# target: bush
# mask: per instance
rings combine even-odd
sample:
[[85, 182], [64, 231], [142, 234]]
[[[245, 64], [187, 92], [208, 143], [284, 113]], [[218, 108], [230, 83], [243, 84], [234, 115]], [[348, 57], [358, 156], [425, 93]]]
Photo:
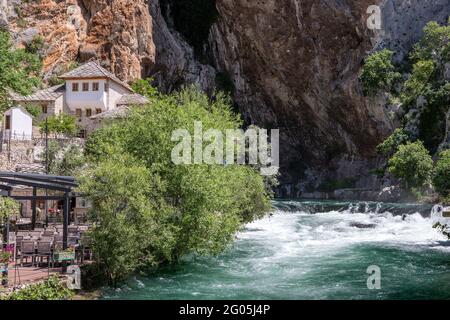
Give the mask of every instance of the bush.
[[26, 105], [25, 110], [29, 113], [35, 118], [39, 116], [40, 115], [42, 111], [40, 106], [36, 105]]
[[392, 61], [393, 52], [389, 50], [385, 49], [371, 55], [366, 59], [360, 79], [361, 79], [363, 86], [364, 94], [368, 96], [374, 96], [381, 90], [390, 91], [395, 83], [402, 76], [396, 71]]
[[134, 81], [131, 86], [134, 92], [142, 95], [150, 99], [157, 98], [158, 94], [159, 94], [156, 88], [152, 86], [152, 84], [154, 80], [153, 78], [147, 78], [145, 79], [139, 79]]
[[40, 129], [41, 133], [49, 132], [47, 134], [54, 134], [54, 138], [58, 138], [58, 135], [62, 135], [66, 136], [71, 137], [75, 136], [79, 130], [75, 117], [62, 113], [63, 114], [51, 116], [47, 118], [47, 122], [43, 120], [40, 125]]
[[176, 261], [182, 255], [193, 252], [201, 254], [218, 254], [234, 239], [234, 234], [241, 228], [242, 224], [263, 216], [271, 207], [263, 180], [258, 171], [250, 166], [205, 164], [191, 165], [175, 165], [171, 159], [171, 151], [177, 143], [171, 140], [172, 133], [175, 129], [184, 128], [193, 133], [194, 121], [202, 121], [204, 131], [210, 128], [222, 130], [239, 128], [242, 124], [238, 116], [231, 112], [229, 99], [219, 93], [212, 101], [205, 94], [192, 87], [177, 93], [155, 99], [150, 106], [134, 110], [126, 119], [115, 122], [90, 135], [86, 142], [85, 155], [93, 162], [81, 185], [82, 192], [92, 201], [91, 220], [100, 226], [92, 231], [95, 256], [112, 283], [137, 270], [155, 267], [164, 262]]
[[413, 143], [409, 142], [406, 144], [399, 146], [398, 150], [388, 162], [388, 171], [398, 178], [403, 180], [406, 184], [406, 188], [420, 188], [427, 182], [430, 180], [433, 168], [433, 160], [421, 141], [418, 141]]
[[403, 103], [408, 104], [415, 102], [419, 95], [423, 93], [425, 89], [429, 86], [429, 81], [433, 74], [435, 70], [435, 63], [431, 60], [426, 60], [424, 61], [419, 61], [413, 65], [413, 69], [412, 73], [408, 79], [404, 84], [403, 91], [401, 95]]
[[450, 38], [450, 25], [440, 26], [436, 21], [430, 21], [423, 29], [423, 35], [421, 40], [415, 45], [410, 57], [412, 61], [421, 61], [433, 59], [438, 59], [449, 60], [450, 46], [449, 40]]
[[386, 140], [377, 146], [377, 151], [382, 154], [385, 155], [392, 154], [390, 153], [396, 152], [399, 146], [405, 143], [409, 140], [409, 136], [405, 133], [403, 129], [396, 129]]
[[436, 164], [433, 179], [433, 184], [437, 192], [441, 195], [445, 197], [450, 194], [450, 150], [446, 150], [440, 153], [439, 158]]
[[2, 113], [10, 106], [10, 102], [8, 98], [8, 91], [11, 90], [23, 95], [31, 94], [32, 90], [42, 84], [39, 77], [42, 64], [38, 55], [32, 54], [23, 49], [14, 49], [8, 32], [0, 30], [0, 113]]
[[57, 276], [52, 276], [47, 280], [40, 283], [30, 285], [24, 288], [14, 292], [7, 296], [1, 299], [8, 300], [64, 300], [68, 299], [73, 296], [73, 292], [63, 285]]

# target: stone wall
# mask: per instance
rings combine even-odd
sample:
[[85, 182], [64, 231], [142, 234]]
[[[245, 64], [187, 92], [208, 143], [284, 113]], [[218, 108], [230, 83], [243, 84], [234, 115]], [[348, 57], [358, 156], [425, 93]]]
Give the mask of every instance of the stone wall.
[[0, 154], [0, 171], [15, 171], [18, 165], [29, 165], [34, 163], [34, 141], [12, 141], [9, 143], [3, 143], [2, 148]]

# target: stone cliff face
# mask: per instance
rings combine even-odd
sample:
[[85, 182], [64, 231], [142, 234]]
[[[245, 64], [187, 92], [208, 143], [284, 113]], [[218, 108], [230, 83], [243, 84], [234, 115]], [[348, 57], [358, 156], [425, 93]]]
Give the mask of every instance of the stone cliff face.
[[[247, 124], [256, 124], [268, 128], [279, 128], [281, 136], [281, 160], [284, 182], [295, 183], [306, 180], [314, 188], [324, 179], [359, 178], [368, 174], [368, 163], [377, 161], [374, 148], [394, 127], [382, 100], [368, 100], [362, 96], [358, 75], [364, 59], [371, 51], [385, 47], [398, 51], [396, 59], [403, 60], [412, 44], [419, 39], [422, 27], [430, 20], [444, 21], [448, 15], [450, 4], [449, 0], [354, 0], [350, 1], [282, 0], [249, 1], [245, 0], [216, 0], [218, 18], [210, 29], [204, 52], [203, 63], [198, 62], [193, 49], [170, 22], [170, 13], [163, 16], [161, 5], [173, 6], [174, 0], [92, 0], [46, 0], [24, 3], [16, 10], [19, 0], [0, 0], [0, 25], [6, 25], [15, 36], [18, 45], [30, 42], [37, 34], [45, 38], [43, 51], [46, 78], [63, 71], [74, 61], [82, 62], [95, 58], [124, 80], [129, 81], [140, 77], [153, 76], [162, 90], [169, 91], [188, 83], [197, 83], [205, 90], [211, 93], [215, 86], [216, 73], [226, 75], [233, 84], [233, 97]], [[383, 23], [381, 31], [370, 31], [366, 25], [367, 7], [376, 1], [382, 7]], [[358, 186], [368, 186], [373, 182], [363, 178]], [[299, 184], [299, 189], [305, 188], [307, 184]]]
[[370, 39], [374, 34], [366, 28], [366, 9], [374, 1], [348, 1], [344, 3], [337, 1], [282, 1], [270, 0], [259, 2], [240, 0], [219, 0], [217, 4], [220, 18], [211, 33], [210, 40], [213, 44], [212, 54], [219, 69], [227, 71], [236, 85], [235, 98], [248, 122], [280, 129], [282, 167], [287, 169], [292, 182], [301, 179], [305, 167], [337, 169], [341, 164], [332, 160], [343, 159], [350, 162], [371, 157], [375, 146], [391, 129], [391, 125], [382, 107], [377, 104], [370, 104], [362, 97], [357, 78], [363, 59], [372, 48]]
[[17, 14], [10, 22], [10, 29], [17, 34], [23, 43], [31, 42], [35, 36], [41, 36], [45, 39], [43, 51], [45, 76], [49, 78], [50, 74], [62, 72], [73, 61], [83, 62], [92, 58], [96, 59], [109, 68], [125, 81], [129, 81], [140, 77], [143, 71], [149, 69], [154, 65], [155, 57], [155, 49], [152, 37], [152, 19], [148, 12], [147, 2], [143, 0], [91, 0], [43, 0], [36, 2], [25, 3], [16, 10]]

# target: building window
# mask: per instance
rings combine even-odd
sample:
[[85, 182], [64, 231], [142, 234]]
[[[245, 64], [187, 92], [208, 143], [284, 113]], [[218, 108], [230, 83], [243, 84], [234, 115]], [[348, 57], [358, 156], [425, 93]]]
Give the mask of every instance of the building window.
[[92, 115], [92, 110], [90, 109], [86, 109], [86, 117], [91, 117]]
[[76, 116], [77, 118], [81, 118], [82, 116], [82, 110], [80, 109], [76, 109]]
[[94, 82], [92, 85], [92, 91], [99, 91], [99, 84], [98, 82]]
[[83, 84], [82, 82], [82, 90], [85, 91], [89, 91], [89, 84], [88, 82], [84, 82]]
[[78, 137], [81, 138], [85, 138], [86, 136], [86, 131], [83, 129], [82, 128], [79, 132]]
[[72, 83], [72, 91], [74, 92], [78, 92], [79, 88], [79, 87], [78, 83]]
[[42, 111], [42, 113], [47, 114], [48, 113], [48, 109], [47, 105], [42, 105], [42, 109], [41, 107]]
[[11, 117], [10, 115], [6, 115], [5, 120], [5, 130], [10, 130], [11, 128]]
[[107, 92], [108, 90], [108, 85], [105, 81], [104, 87], [104, 91]]
[[96, 110], [96, 114], [100, 114], [102, 111], [102, 109], [101, 108], [97, 108]]

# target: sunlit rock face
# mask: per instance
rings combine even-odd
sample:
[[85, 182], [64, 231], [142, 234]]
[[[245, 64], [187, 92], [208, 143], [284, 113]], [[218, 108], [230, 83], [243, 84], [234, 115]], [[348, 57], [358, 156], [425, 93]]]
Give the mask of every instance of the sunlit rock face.
[[[95, 59], [100, 61], [123, 80], [128, 81], [141, 77], [142, 70], [154, 64], [155, 56], [155, 49], [152, 37], [152, 20], [148, 12], [147, 1], [143, 0], [42, 0], [38, 2], [31, 1], [20, 6], [20, 16], [10, 22], [12, 29], [21, 35], [25, 35], [32, 30], [45, 38], [44, 54], [44, 71], [47, 78], [52, 74], [61, 72], [73, 61], [83, 62], [91, 59]], [[26, 36], [21, 39], [25, 42], [30, 40]]]

